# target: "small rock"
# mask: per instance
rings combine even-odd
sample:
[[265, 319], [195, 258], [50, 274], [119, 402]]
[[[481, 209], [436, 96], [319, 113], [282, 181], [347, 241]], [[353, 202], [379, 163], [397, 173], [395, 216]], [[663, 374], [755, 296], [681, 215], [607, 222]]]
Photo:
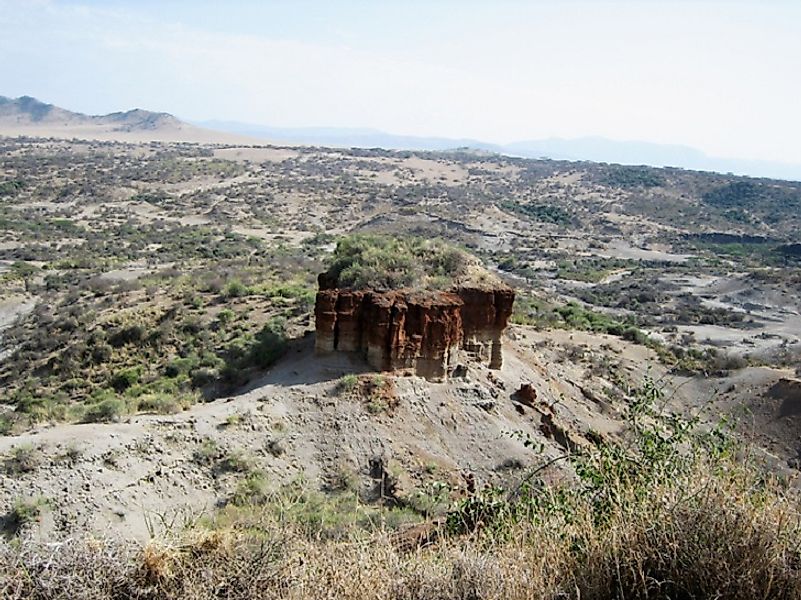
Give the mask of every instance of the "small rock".
[[534, 407], [537, 399], [537, 394], [536, 390], [531, 383], [524, 383], [514, 395], [513, 399], [521, 403], [530, 407]]

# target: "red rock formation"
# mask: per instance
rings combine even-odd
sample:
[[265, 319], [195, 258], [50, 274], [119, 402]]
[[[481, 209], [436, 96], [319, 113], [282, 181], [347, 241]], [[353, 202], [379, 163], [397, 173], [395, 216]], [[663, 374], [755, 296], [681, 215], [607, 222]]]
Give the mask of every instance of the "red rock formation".
[[443, 378], [454, 364], [454, 353], [461, 347], [478, 360], [488, 360], [490, 368], [500, 368], [502, 362], [501, 349], [501, 336], [512, 310], [514, 292], [507, 288], [483, 290], [476, 288], [459, 288], [451, 292], [426, 292], [407, 290], [380, 292], [330, 288], [331, 283], [322, 275], [315, 307], [317, 352], [341, 351], [362, 353], [370, 365], [379, 370], [409, 369], [426, 378]]
[[507, 325], [512, 312], [515, 295], [512, 289], [505, 287], [492, 289], [472, 288], [460, 288], [457, 292], [464, 302], [462, 313], [464, 325], [464, 340], [463, 345], [466, 351], [481, 361], [488, 359], [490, 368], [499, 369], [502, 365], [501, 336]]

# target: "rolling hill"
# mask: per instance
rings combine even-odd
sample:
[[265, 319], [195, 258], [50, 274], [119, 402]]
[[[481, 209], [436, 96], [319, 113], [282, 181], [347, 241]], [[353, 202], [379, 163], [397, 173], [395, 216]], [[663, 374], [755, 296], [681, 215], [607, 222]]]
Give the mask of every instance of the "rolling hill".
[[41, 137], [86, 139], [133, 142], [160, 141], [208, 143], [253, 143], [252, 139], [236, 134], [214, 131], [186, 123], [168, 113], [135, 109], [103, 115], [87, 115], [42, 102], [30, 96], [11, 98], [0, 96], [0, 135], [12, 137]]

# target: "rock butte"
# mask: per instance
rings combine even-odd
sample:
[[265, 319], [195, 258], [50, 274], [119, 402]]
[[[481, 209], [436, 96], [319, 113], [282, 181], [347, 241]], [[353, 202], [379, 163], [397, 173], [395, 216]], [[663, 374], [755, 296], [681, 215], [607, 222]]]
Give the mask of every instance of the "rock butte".
[[441, 379], [450, 374], [459, 361], [459, 354], [464, 353], [470, 358], [487, 363], [490, 368], [497, 369], [502, 366], [502, 334], [512, 313], [515, 294], [513, 290], [501, 283], [491, 286], [457, 286], [449, 291], [422, 291], [406, 289], [389, 291], [337, 289], [324, 273], [318, 279], [320, 287], [315, 303], [316, 347], [317, 353], [350, 352], [362, 354], [373, 368], [382, 371], [406, 370], [429, 379]]

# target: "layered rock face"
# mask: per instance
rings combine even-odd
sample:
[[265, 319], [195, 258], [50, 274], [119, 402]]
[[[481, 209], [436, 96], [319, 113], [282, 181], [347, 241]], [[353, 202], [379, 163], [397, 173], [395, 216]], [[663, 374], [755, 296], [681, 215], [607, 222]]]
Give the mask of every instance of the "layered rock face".
[[478, 360], [488, 360], [490, 368], [500, 369], [502, 365], [502, 347], [501, 337], [504, 330], [512, 313], [515, 295], [513, 290], [508, 288], [491, 289], [487, 290], [479, 288], [459, 288], [458, 293], [463, 302], [462, 316], [463, 322], [463, 346], [466, 351]]
[[455, 364], [457, 352], [462, 349], [478, 360], [487, 361], [491, 368], [500, 368], [502, 362], [501, 337], [512, 311], [514, 292], [507, 288], [498, 289], [458, 288], [448, 292], [432, 292], [405, 290], [383, 292], [329, 288], [330, 283], [322, 276], [315, 308], [316, 330], [316, 348], [319, 353], [338, 351], [362, 353], [371, 366], [379, 370], [412, 370], [415, 374], [431, 379], [444, 378]]

